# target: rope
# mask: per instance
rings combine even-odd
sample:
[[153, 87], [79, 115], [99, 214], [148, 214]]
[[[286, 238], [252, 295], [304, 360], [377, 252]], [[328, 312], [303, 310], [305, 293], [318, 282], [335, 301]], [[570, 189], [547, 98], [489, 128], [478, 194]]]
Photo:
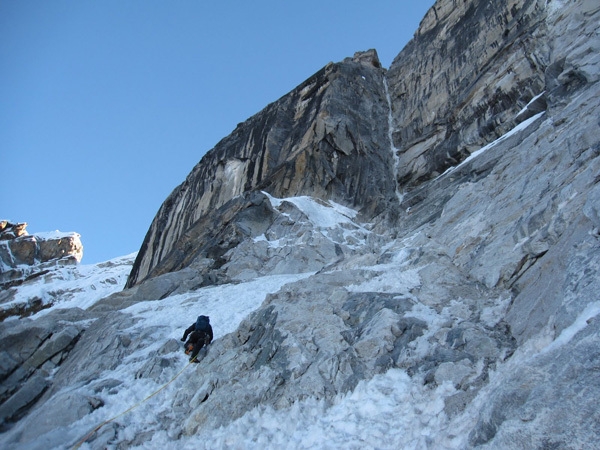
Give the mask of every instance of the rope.
[[175, 376], [160, 388], [126, 410], [111, 418], [103, 422], [97, 426], [80, 440], [76, 444], [73, 448], [73, 450], [76, 450], [96, 432], [102, 428], [105, 425], [113, 421], [131, 411], [139, 406], [163, 390], [183, 373], [183, 371], [195, 361], [197, 357], [197, 355], [190, 360], [188, 364], [181, 369]]

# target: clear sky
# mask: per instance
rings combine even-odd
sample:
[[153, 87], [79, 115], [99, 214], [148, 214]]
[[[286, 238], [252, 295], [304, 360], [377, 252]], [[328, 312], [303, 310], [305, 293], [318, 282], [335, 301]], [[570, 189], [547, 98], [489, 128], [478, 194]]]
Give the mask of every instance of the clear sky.
[[433, 0], [306, 0], [302, 1], [110, 0], [0, 0], [0, 219], [28, 223], [29, 233], [58, 230], [80, 232], [84, 248], [83, 263], [95, 263], [137, 251], [157, 210], [172, 190], [181, 183], [201, 157], [236, 126], [294, 88], [330, 61], [339, 61], [361, 50], [376, 48], [386, 68], [412, 36]]

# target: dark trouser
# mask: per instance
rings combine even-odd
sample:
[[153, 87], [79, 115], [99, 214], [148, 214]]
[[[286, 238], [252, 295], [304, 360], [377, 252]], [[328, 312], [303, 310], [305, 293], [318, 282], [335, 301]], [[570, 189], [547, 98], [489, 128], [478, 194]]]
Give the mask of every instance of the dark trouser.
[[201, 349], [209, 343], [210, 338], [208, 334], [202, 331], [193, 331], [190, 335], [188, 340], [185, 345], [186, 350], [192, 347], [190, 359], [194, 359], [198, 354]]

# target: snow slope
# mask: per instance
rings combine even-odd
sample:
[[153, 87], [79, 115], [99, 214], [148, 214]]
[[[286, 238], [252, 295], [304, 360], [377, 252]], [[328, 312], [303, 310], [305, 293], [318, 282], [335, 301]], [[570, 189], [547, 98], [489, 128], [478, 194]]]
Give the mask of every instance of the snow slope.
[[[190, 321], [190, 310], [210, 316], [216, 339], [235, 330], [241, 321], [262, 303], [267, 294], [275, 292], [285, 284], [309, 277], [310, 274], [268, 276], [244, 283], [203, 288], [191, 293], [173, 296], [157, 301], [140, 302], [124, 310], [138, 319], [134, 326], [138, 329], [155, 328], [152, 344], [132, 354], [115, 369], [98, 374], [98, 381], [120, 381], [117, 394], [108, 389], [100, 394], [105, 405], [78, 421], [61, 428], [49, 430], [42, 438], [26, 444], [29, 449], [69, 448], [87, 435], [94, 427], [114, 417], [121, 428], [119, 438], [129, 440], [141, 433], [155, 434], [139, 448], [316, 448], [428, 448], [433, 433], [444, 421], [442, 392], [453, 392], [452, 386], [444, 385], [432, 391], [417, 384], [402, 370], [394, 369], [367, 382], [361, 382], [354, 392], [337, 398], [330, 409], [324, 403], [311, 398], [295, 403], [291, 409], [278, 411], [260, 406], [228, 426], [205, 434], [175, 439], [165, 431], [153, 432], [158, 422], [169, 416], [173, 397], [180, 390], [186, 388], [186, 380], [197, 375], [196, 370], [202, 370], [202, 366], [191, 366], [169, 383], [188, 362], [184, 352], [175, 353], [179, 363], [177, 367], [165, 369], [158, 382], [146, 378], [137, 380], [136, 374], [144, 364], [168, 339], [179, 339]], [[95, 291], [89, 285], [106, 276], [106, 264], [79, 268], [87, 275], [74, 280], [57, 280], [57, 285], [64, 286], [68, 282], [71, 289], [78, 287], [77, 293], [68, 302], [58, 304], [53, 307], [89, 307], [93, 301], [85, 295]], [[365, 284], [353, 286], [354, 290], [390, 289], [384, 275]], [[418, 280], [416, 274], [408, 274], [393, 285], [394, 291], [411, 289]], [[10, 437], [19, 433], [20, 427], [18, 423], [14, 429], [0, 437], [3, 448], [20, 448], [10, 443]], [[118, 264], [122, 259], [114, 261], [112, 276], [121, 279], [127, 274], [128, 265]], [[88, 387], [73, 386], [72, 393], [89, 396]], [[98, 448], [101, 437], [84, 444], [80, 448]], [[165, 389], [148, 400], [143, 400], [166, 385]], [[110, 423], [99, 430], [100, 437], [105, 427], [112, 431]], [[379, 267], [394, 272], [393, 265]], [[52, 292], [53, 286], [47, 285], [45, 289]], [[132, 411], [121, 414], [136, 405]]]
[[[13, 289], [14, 294], [10, 300], [0, 305], [4, 309], [8, 309], [15, 304], [26, 304], [33, 298], [39, 298], [46, 307], [52, 305], [56, 308], [64, 308], [77, 307], [85, 309], [91, 306], [101, 299], [123, 288], [136, 255], [135, 253], [97, 264], [57, 266], [46, 274], [26, 282], [17, 289]], [[40, 311], [39, 315], [47, 314], [51, 308]]]
[[[106, 381], [109, 386], [116, 380], [121, 383], [117, 388], [107, 389], [99, 393], [105, 405], [76, 422], [51, 430], [25, 447], [11, 443], [10, 438], [20, 432], [20, 424], [0, 437], [1, 448], [24, 448], [33, 449], [70, 448], [86, 437], [89, 432], [106, 421], [92, 441], [81, 445], [81, 449], [120, 448], [107, 442], [114, 432], [112, 418], [118, 425], [118, 441], [130, 441], [141, 435], [151, 436], [139, 448], [174, 449], [211, 449], [220, 448], [243, 449], [317, 448], [336, 449], [456, 449], [465, 447], [466, 434], [456, 432], [478, 418], [469, 412], [451, 422], [444, 412], [444, 399], [457, 392], [449, 381], [434, 388], [424, 386], [420, 377], [411, 378], [403, 369], [392, 369], [367, 381], [363, 381], [350, 393], [336, 397], [332, 406], [313, 398], [296, 402], [291, 408], [276, 410], [270, 407], [259, 406], [227, 426], [194, 436], [178, 436], [160, 429], [160, 422], [177, 417], [171, 410], [174, 396], [185, 388], [190, 377], [202, 376], [202, 364], [187, 367], [187, 357], [181, 350], [172, 355], [179, 361], [175, 367], [165, 369], [158, 380], [135, 377], [138, 370], [170, 339], [179, 339], [184, 328], [190, 325], [190, 311], [210, 315], [217, 339], [235, 330], [241, 321], [262, 303], [267, 294], [275, 292], [284, 285], [313, 275], [308, 274], [270, 276], [243, 283], [203, 288], [191, 293], [173, 296], [157, 301], [141, 302], [124, 310], [137, 318], [134, 328], [141, 330], [151, 328], [155, 330], [152, 344], [133, 353], [116, 368], [98, 374], [98, 382]], [[399, 277], [402, 271], [397, 263], [369, 267], [380, 274], [369, 281], [351, 286], [352, 291], [408, 292], [419, 284], [418, 274], [410, 271]], [[430, 324], [448, 322], [455, 314], [452, 304], [439, 313], [421, 304], [411, 313]], [[498, 371], [511, 370], [522, 361], [532, 358], [549, 343], [543, 343], [540, 347], [523, 350], [513, 358], [507, 368], [499, 367]], [[86, 268], [89, 276], [80, 280], [82, 292], [89, 280], [95, 280], [92, 266]], [[72, 386], [72, 394], [91, 395], [88, 387]], [[599, 313], [596, 307], [576, 323], [585, 325], [585, 320]], [[80, 306], [89, 305], [89, 301], [79, 296]], [[396, 255], [396, 263], [401, 261], [404, 254], [401, 250]], [[126, 265], [119, 265], [122, 276], [126, 275]], [[77, 306], [77, 298], [73, 298], [68, 305]], [[564, 339], [551, 345], [564, 344]], [[98, 267], [100, 273], [106, 268]]]
[[[170, 296], [162, 300], [140, 302], [122, 311], [137, 318], [131, 332], [153, 329], [152, 343], [128, 356], [118, 367], [98, 374], [97, 383], [109, 386], [119, 383], [118, 387], [104, 390], [99, 394], [104, 405], [81, 419], [62, 427], [49, 429], [39, 438], [25, 445], [30, 449], [69, 448], [79, 443], [91, 430], [107, 421], [89, 443], [82, 443], [81, 449], [118, 448], [109, 442], [118, 423], [118, 441], [132, 441], [140, 434], [152, 436], [138, 448], [212, 448], [408, 448], [427, 448], [432, 441], [431, 435], [445, 423], [443, 394], [455, 390], [451, 385], [442, 385], [434, 391], [414, 382], [403, 370], [394, 369], [367, 382], [361, 382], [353, 392], [337, 397], [331, 407], [313, 397], [297, 402], [289, 409], [277, 410], [267, 407], [258, 407], [227, 426], [194, 436], [174, 436], [160, 428], [159, 423], [175, 416], [171, 411], [173, 399], [179, 390], [185, 390], [188, 378], [199, 376], [203, 365], [188, 366], [187, 356], [181, 350], [169, 355], [177, 359], [178, 363], [162, 372], [158, 380], [135, 376], [168, 340], [179, 340], [183, 331], [198, 314], [210, 315], [216, 339], [236, 330], [241, 321], [262, 304], [268, 294], [276, 292], [284, 285], [312, 276], [312, 272], [261, 277], [247, 282], [202, 288], [186, 294]], [[47, 298], [60, 291], [69, 293], [68, 298], [37, 314], [47, 314], [55, 308], [90, 307], [101, 298], [120, 289], [128, 273], [135, 255], [130, 255], [100, 264], [60, 269], [55, 276], [31, 285], [20, 287], [20, 296], [31, 296], [35, 291]], [[381, 274], [349, 288], [354, 291], [408, 292], [419, 284], [419, 277], [414, 271], [404, 271], [398, 265], [405, 256], [401, 250], [390, 263], [368, 268]], [[349, 227], [356, 212], [334, 204], [326, 205], [307, 197], [286, 199], [304, 212], [317, 229], [327, 230], [340, 226]], [[22, 448], [14, 441], [27, 425], [18, 422], [14, 428], [0, 436], [1, 448]], [[89, 386], [72, 386], [61, 394], [88, 396], [94, 394]], [[422, 307], [418, 315], [427, 320], [439, 320], [431, 310]], [[272, 202], [276, 207], [283, 201], [271, 197]], [[32, 411], [33, 420], [38, 411]]]
[[[102, 406], [77, 420], [45, 428], [41, 407], [0, 437], [0, 447], [7, 449], [34, 449], [67, 448], [80, 444], [82, 449], [113, 448], [144, 448], [177, 449], [220, 448], [243, 449], [317, 448], [346, 449], [456, 449], [468, 447], [468, 432], [478, 420], [478, 411], [495, 382], [502, 383], [503, 378], [539, 355], [564, 345], [600, 313], [597, 303], [590, 305], [557, 340], [540, 338], [519, 349], [513, 356], [490, 371], [491, 385], [482, 389], [469, 408], [454, 417], [447, 417], [444, 401], [458, 392], [451, 380], [428, 386], [421, 376], [409, 375], [405, 369], [394, 368], [359, 383], [353, 391], [335, 397], [327, 403], [311, 397], [295, 401], [291, 407], [276, 410], [262, 404], [226, 426], [187, 436], [181, 434], [180, 417], [173, 409], [173, 399], [188, 387], [192, 378], [204, 376], [202, 363], [191, 366], [180, 345], [164, 355], [175, 363], [163, 369], [157, 377], [138, 377], [146, 364], [171, 341], [179, 341], [183, 331], [200, 314], [210, 315], [216, 339], [236, 331], [240, 323], [253, 311], [260, 307], [269, 294], [279, 291], [284, 285], [313, 277], [313, 272], [266, 276], [243, 282], [201, 288], [184, 294], [169, 296], [161, 300], [142, 301], [121, 311], [136, 318], [129, 331], [134, 335], [152, 330], [152, 340], [125, 357], [116, 367], [98, 373], [94, 384], [107, 386], [99, 392], [87, 385], [78, 384], [64, 388], [59, 394], [85, 397], [94, 396], [101, 398]], [[456, 323], [469, 313], [463, 298], [458, 298], [437, 309], [421, 302], [412, 292], [423, 287], [419, 272], [408, 264], [414, 240], [423, 239], [417, 234], [380, 249], [388, 255], [386, 261], [357, 267], [374, 275], [345, 288], [352, 292], [402, 293], [414, 301], [415, 305], [407, 315], [425, 321], [429, 326], [428, 331], [409, 345], [411, 353], [425, 355], [428, 347], [448, 324]], [[70, 293], [39, 314], [46, 314], [56, 308], [88, 308], [105, 296], [120, 289], [130, 269], [134, 254], [101, 264], [61, 269], [54, 276], [20, 288], [20, 296], [55, 296], [58, 291]], [[333, 204], [327, 205], [306, 197], [281, 200], [270, 197], [275, 207], [287, 200], [303, 211], [317, 229], [330, 230], [337, 227], [356, 227], [353, 211]], [[481, 306], [481, 321], [492, 328], [508, 309], [509, 298], [498, 298], [487, 306]], [[19, 441], [33, 421], [45, 433], [31, 441]], [[100, 426], [89, 442], [83, 442], [92, 430]]]

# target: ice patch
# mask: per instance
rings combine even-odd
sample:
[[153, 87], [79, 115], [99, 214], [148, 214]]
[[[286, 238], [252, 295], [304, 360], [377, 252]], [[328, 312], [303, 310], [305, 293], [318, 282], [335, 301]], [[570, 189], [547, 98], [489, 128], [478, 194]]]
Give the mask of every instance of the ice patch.
[[393, 124], [392, 103], [388, 85], [387, 80], [384, 75], [383, 79], [383, 83], [387, 102], [388, 106], [388, 137], [390, 145], [390, 151], [392, 152], [394, 163], [394, 178], [396, 182], [396, 195], [401, 205], [403, 198], [403, 194], [400, 192], [398, 184], [398, 170], [400, 163], [400, 158], [398, 155], [398, 149], [395, 147], [393, 139]]
[[332, 201], [320, 202], [308, 196], [293, 197], [282, 199], [275, 198], [264, 191], [274, 208], [279, 208], [283, 202], [288, 202], [293, 204], [306, 215], [311, 222], [318, 228], [332, 228], [344, 224], [351, 224], [356, 226], [352, 219], [357, 216], [357, 212], [350, 208], [345, 207]]
[[474, 152], [457, 166], [451, 167], [444, 172], [443, 176], [448, 174], [459, 168], [475, 158], [479, 156], [485, 152], [508, 138], [513, 135], [525, 129], [539, 119], [546, 112], [541, 112], [524, 121], [499, 138], [489, 144]]
[[586, 308], [582, 311], [573, 324], [563, 330], [559, 336], [539, 353], [546, 353], [566, 344], [579, 332], [588, 326], [588, 321], [600, 314], [600, 302], [595, 302], [586, 306]]

